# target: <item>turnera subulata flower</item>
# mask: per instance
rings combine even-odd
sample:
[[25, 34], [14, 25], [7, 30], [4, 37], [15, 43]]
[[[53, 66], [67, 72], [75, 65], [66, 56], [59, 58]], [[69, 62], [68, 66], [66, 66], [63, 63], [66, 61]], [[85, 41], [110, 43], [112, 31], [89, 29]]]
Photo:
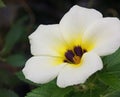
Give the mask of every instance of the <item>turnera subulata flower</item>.
[[29, 36], [31, 47], [31, 52], [33, 56], [27, 61], [23, 70], [23, 72], [26, 78], [36, 83], [40, 83], [41, 84], [46, 83], [56, 78], [57, 76], [57, 84], [58, 86], [63, 88], [68, 86], [75, 85], [82, 83], [83, 83], [93, 74], [104, 67], [101, 59], [100, 56], [103, 56], [114, 53], [119, 47], [120, 45], [120, 23], [119, 19], [110, 17], [103, 18], [102, 14], [94, 9], [91, 9], [85, 8], [75, 5], [64, 15], [59, 24], [47, 25], [40, 25], [34, 33], [33, 33]]

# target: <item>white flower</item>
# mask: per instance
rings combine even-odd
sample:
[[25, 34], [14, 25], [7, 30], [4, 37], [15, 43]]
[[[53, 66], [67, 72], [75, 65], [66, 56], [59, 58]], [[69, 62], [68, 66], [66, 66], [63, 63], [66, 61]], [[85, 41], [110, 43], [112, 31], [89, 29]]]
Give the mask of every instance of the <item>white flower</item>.
[[76, 5], [70, 9], [70, 11], [65, 14], [61, 20], [59, 24], [49, 25], [40, 25], [36, 31], [32, 34], [29, 36], [31, 47], [31, 52], [33, 56], [33, 57], [28, 60], [25, 65], [23, 72], [26, 78], [36, 83], [40, 83], [41, 84], [46, 83], [56, 78], [57, 76], [57, 85], [64, 88], [65, 87], [78, 84], [83, 83], [94, 73], [99, 70], [103, 69], [103, 64], [101, 59], [100, 56], [104, 56], [110, 54], [114, 52], [119, 48], [120, 44], [120, 21], [116, 18], [109, 17], [105, 18], [102, 17], [102, 14], [94, 9], [89, 9], [81, 7], [80, 7]]

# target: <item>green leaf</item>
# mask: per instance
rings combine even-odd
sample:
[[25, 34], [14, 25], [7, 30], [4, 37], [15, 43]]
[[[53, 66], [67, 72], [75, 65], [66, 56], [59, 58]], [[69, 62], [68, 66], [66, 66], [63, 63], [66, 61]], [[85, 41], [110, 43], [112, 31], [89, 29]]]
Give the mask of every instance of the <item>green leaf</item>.
[[110, 88], [109, 88], [105, 90], [106, 92], [99, 97], [119, 97], [120, 95], [120, 91]]
[[[103, 90], [103, 94], [102, 92], [100, 97], [118, 97], [113, 95], [117, 95], [119, 93], [117, 92], [116, 94], [116, 91], [120, 91], [120, 67], [119, 63], [120, 65], [120, 59], [119, 61], [120, 55], [120, 50], [119, 48], [116, 52], [108, 56], [105, 56], [103, 59], [104, 67], [102, 71], [98, 73], [98, 78], [100, 82], [101, 82], [108, 87], [104, 92]], [[113, 89], [110, 91], [106, 91], [109, 90], [109, 88]]]
[[1, 68], [0, 69], [0, 86], [3, 86], [4, 88], [4, 85], [8, 87], [12, 87], [16, 86], [19, 82], [18, 78], [14, 75], [12, 74], [10, 74], [12, 73], [8, 71]]
[[11, 65], [17, 67], [19, 67], [24, 66], [24, 65], [26, 61], [25, 55], [23, 54], [14, 54], [12, 55], [11, 55], [6, 58], [6, 62], [7, 62]]
[[19, 97], [14, 91], [5, 89], [0, 89], [0, 97]]
[[120, 47], [116, 52], [110, 55], [104, 57], [103, 60], [104, 64], [107, 65], [107, 68], [111, 68], [115, 65], [120, 64]]
[[3, 7], [5, 7], [5, 5], [2, 0], [0, 0], [0, 8]]
[[[68, 96], [69, 97], [90, 97], [90, 91], [82, 92], [78, 91], [80, 92], [76, 92]], [[94, 97], [96, 97], [95, 94]]]
[[120, 97], [120, 91], [116, 91], [109, 93], [102, 97]]
[[105, 66], [104, 67], [104, 71], [110, 74], [120, 77], [120, 47], [116, 52], [111, 55], [107, 56], [103, 58], [103, 62]]
[[99, 75], [99, 80], [110, 87], [116, 90], [120, 90], [120, 80], [117, 76], [107, 73], [102, 73], [100, 74]]
[[12, 26], [10, 30], [7, 34], [5, 39], [5, 43], [3, 48], [1, 52], [0, 53], [1, 55], [5, 55], [11, 51], [11, 50], [14, 46], [20, 39], [22, 35], [25, 31], [25, 25], [24, 27], [23, 23], [26, 19], [26, 17], [23, 18], [19, 20]]
[[44, 85], [42, 85], [42, 86], [37, 88], [33, 90], [29, 93], [28, 93], [26, 97], [64, 97], [72, 91], [72, 87], [62, 88], [57, 87], [56, 85], [57, 84], [52, 82]]

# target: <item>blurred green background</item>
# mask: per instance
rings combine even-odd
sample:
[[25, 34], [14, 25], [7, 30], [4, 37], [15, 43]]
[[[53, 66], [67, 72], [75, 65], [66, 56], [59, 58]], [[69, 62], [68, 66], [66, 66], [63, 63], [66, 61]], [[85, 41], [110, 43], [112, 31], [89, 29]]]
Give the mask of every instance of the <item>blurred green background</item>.
[[105, 17], [108, 16], [112, 17], [114, 16], [120, 18], [120, 0], [3, 0], [3, 4], [0, 0], [0, 6], [1, 4], [0, 11], [0, 97], [23, 97], [32, 89], [36, 87], [34, 83], [26, 81], [24, 77], [20, 71], [21, 71], [25, 64], [26, 60], [32, 56], [30, 53], [30, 47], [28, 37], [40, 24], [52, 24], [59, 23], [59, 22], [62, 17], [72, 6], [77, 4], [78, 5], [89, 8], [94, 8], [100, 11]]

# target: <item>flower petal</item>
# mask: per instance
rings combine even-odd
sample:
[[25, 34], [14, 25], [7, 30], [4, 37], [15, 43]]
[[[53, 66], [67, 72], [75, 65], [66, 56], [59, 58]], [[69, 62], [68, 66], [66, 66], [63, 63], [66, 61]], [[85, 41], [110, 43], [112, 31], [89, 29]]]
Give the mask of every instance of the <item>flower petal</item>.
[[29, 59], [26, 63], [25, 68], [24, 66], [23, 72], [26, 78], [36, 83], [41, 83], [39, 84], [46, 83], [52, 80], [58, 75], [59, 71], [63, 68], [65, 64], [61, 63], [60, 59], [61, 61], [61, 59], [53, 57], [39, 56], [35, 56], [37, 57], [33, 57]]
[[65, 42], [64, 42], [59, 29], [59, 25], [55, 24], [57, 25], [40, 25], [34, 33], [33, 33], [29, 36], [31, 47], [31, 53], [34, 55], [43, 55], [56, 56], [60, 56], [57, 50], [59, 47], [59, 46], [63, 45], [64, 47]]
[[57, 83], [58, 86], [63, 88], [71, 85], [75, 85], [77, 84], [84, 83], [88, 78], [90, 76], [97, 71], [102, 69], [103, 68], [103, 64], [99, 56], [92, 52], [88, 52], [90, 53], [85, 53], [82, 58], [81, 61], [82, 61], [79, 67], [76, 67], [68, 65], [62, 69], [62, 70], [59, 74], [58, 76]]
[[91, 9], [80, 7], [76, 5], [72, 7], [69, 12], [66, 13], [63, 17], [60, 22], [60, 29], [63, 34], [63, 35], [67, 41], [70, 41], [71, 39], [75, 41], [74, 39], [78, 38], [76, 37], [81, 38], [82, 35], [85, 29], [90, 25], [101, 18], [102, 18], [102, 14], [96, 10], [95, 9]]
[[[93, 25], [88, 29], [87, 30], [84, 35], [83, 40], [84, 43], [83, 44], [87, 46], [87, 44], [92, 44], [90, 45], [94, 44], [94, 46], [92, 50], [92, 51], [97, 53], [98, 55], [103, 56], [110, 54], [114, 52], [119, 48], [120, 44], [120, 21], [116, 18], [104, 18], [100, 20]], [[86, 47], [84, 48], [88, 48], [90, 47]]]

